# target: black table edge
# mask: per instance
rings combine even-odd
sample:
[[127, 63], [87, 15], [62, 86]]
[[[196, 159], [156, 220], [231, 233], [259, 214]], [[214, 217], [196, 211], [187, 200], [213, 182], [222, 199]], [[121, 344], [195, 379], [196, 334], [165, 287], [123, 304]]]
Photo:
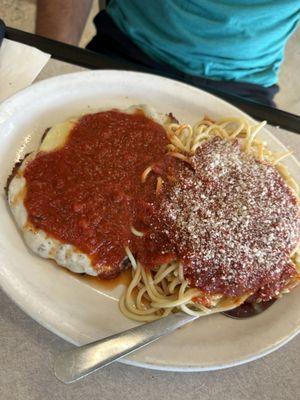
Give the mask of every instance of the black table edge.
[[[90, 69], [110, 69], [135, 71], [155, 74], [181, 81], [185, 83], [193, 84], [187, 80], [181, 80], [171, 74], [159, 73], [143, 66], [129, 62], [120, 58], [113, 58], [106, 55], [97, 53], [36, 35], [13, 28], [7, 27], [5, 37], [12, 40], [35, 47], [45, 52], [50, 53], [53, 58], [62, 61]], [[247, 99], [217, 90], [205, 87], [200, 88], [223, 99], [244, 111], [256, 119], [261, 120], [267, 120], [269, 124], [283, 128], [300, 134], [300, 116], [288, 112], [251, 101]]]

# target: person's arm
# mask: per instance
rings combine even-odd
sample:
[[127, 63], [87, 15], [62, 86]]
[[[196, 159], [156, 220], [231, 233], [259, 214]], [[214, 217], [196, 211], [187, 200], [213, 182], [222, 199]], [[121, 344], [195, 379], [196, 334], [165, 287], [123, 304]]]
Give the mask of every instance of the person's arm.
[[91, 8], [92, 0], [37, 0], [36, 34], [67, 43], [77, 45], [80, 39], [88, 16]]

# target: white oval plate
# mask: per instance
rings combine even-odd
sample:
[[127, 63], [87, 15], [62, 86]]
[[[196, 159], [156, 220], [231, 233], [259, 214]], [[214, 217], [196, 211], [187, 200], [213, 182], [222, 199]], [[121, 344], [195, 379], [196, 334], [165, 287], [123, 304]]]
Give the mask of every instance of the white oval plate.
[[[205, 114], [215, 118], [227, 116], [246, 116], [243, 112], [223, 101], [203, 91], [181, 83], [153, 75], [122, 71], [90, 71], [60, 76], [35, 84], [0, 105], [0, 157], [1, 161], [0, 182], [1, 189], [0, 208], [1, 221], [0, 228], [0, 283], [5, 292], [28, 314], [45, 327], [70, 342], [80, 345], [116, 333], [134, 326], [134, 322], [128, 320], [119, 312], [117, 300], [123, 288], [119, 287], [111, 291], [94, 285], [67, 272], [50, 261], [41, 259], [27, 249], [8, 211], [3, 188], [15, 162], [37, 146], [43, 132], [47, 127], [76, 115], [105, 107], [125, 108], [134, 104], [146, 104], [161, 112], [172, 112], [179, 120], [193, 123]], [[183, 371], [200, 371], [218, 369], [241, 364], [258, 358], [278, 348], [296, 335], [300, 328], [300, 290], [296, 289], [260, 316], [251, 319], [239, 321], [216, 315], [203, 318], [121, 361], [148, 368]], [[274, 150], [286, 150], [266, 129], [262, 134]], [[300, 166], [293, 157], [287, 163], [295, 178], [300, 182]]]

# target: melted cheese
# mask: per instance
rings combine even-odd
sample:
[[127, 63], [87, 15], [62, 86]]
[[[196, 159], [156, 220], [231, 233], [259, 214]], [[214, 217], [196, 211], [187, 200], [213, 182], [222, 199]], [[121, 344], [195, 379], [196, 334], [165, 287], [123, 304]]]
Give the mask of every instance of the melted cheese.
[[59, 148], [63, 147], [72, 129], [75, 125], [78, 120], [74, 118], [64, 122], [57, 124], [48, 131], [46, 135], [39, 148], [39, 151], [47, 152], [59, 149]]

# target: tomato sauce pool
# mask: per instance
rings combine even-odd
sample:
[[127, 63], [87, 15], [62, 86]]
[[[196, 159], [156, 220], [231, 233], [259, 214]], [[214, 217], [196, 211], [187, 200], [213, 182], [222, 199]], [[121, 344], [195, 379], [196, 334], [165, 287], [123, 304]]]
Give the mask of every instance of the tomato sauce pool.
[[[141, 180], [141, 175], [146, 168], [162, 160], [166, 152], [167, 139], [165, 129], [142, 113], [129, 114], [116, 111], [108, 111], [83, 116], [72, 129], [64, 146], [60, 149], [45, 153], [41, 153], [26, 167], [25, 174], [27, 189], [25, 204], [30, 222], [37, 228], [44, 230], [50, 235], [62, 242], [71, 244], [89, 256], [97, 272], [103, 277], [111, 278], [117, 275], [124, 266], [125, 252], [124, 247], [128, 246], [146, 264], [151, 263], [150, 259], [156, 256], [161, 260], [160, 255], [165, 259], [164, 244], [161, 237], [159, 248], [151, 242], [149, 230], [149, 219], [154, 211], [156, 200], [156, 176], [151, 174], [144, 185]], [[143, 238], [135, 236], [130, 227], [143, 230], [145, 234]]]

